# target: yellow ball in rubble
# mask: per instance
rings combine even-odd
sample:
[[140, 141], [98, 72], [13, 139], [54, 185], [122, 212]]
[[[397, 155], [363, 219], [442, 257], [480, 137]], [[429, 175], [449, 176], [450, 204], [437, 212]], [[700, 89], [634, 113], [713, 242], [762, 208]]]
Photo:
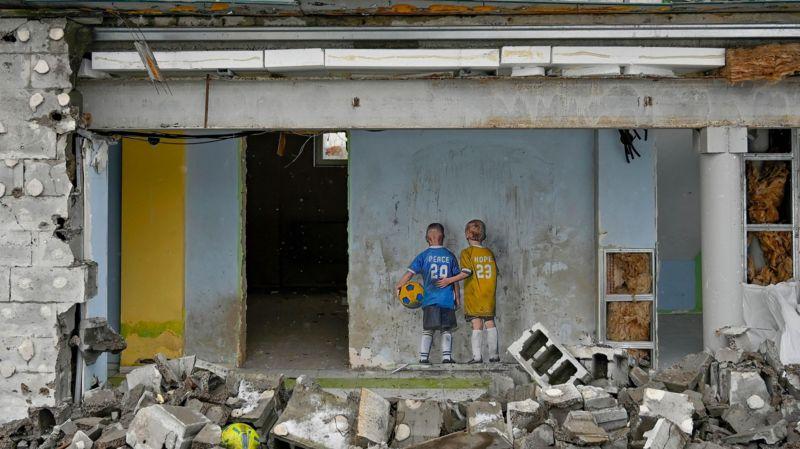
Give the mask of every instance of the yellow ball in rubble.
[[227, 449], [258, 449], [260, 444], [258, 434], [250, 425], [243, 423], [233, 423], [223, 429], [221, 437], [221, 445]]
[[416, 282], [412, 281], [402, 286], [398, 294], [398, 298], [402, 305], [408, 308], [413, 309], [419, 308], [422, 304], [424, 293], [423, 286]]

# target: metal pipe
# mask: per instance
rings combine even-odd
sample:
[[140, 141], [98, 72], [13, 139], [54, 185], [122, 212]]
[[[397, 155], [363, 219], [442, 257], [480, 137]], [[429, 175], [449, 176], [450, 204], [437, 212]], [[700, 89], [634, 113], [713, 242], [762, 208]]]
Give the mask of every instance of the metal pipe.
[[[800, 24], [732, 24], [656, 25], [636, 24], [632, 25], [599, 25], [513, 26], [466, 26], [434, 27], [242, 27], [238, 28], [204, 27], [183, 28], [177, 27], [158, 27], [137, 29], [149, 42], [166, 41], [331, 41], [398, 40], [430, 41], [441, 40], [540, 40], [601, 39], [605, 40], [642, 39], [775, 39], [800, 38]], [[94, 29], [94, 41], [132, 41], [135, 37], [129, 28], [101, 28]]]

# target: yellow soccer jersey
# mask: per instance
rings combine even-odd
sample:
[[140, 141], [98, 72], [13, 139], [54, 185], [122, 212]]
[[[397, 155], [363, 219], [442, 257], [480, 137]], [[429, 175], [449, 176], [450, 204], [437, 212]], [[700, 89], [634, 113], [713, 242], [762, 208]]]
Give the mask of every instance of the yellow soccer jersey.
[[494, 255], [490, 249], [480, 246], [469, 246], [460, 253], [460, 267], [462, 271], [471, 274], [464, 280], [464, 299], [465, 315], [473, 317], [493, 317], [495, 313], [495, 297], [498, 271]]

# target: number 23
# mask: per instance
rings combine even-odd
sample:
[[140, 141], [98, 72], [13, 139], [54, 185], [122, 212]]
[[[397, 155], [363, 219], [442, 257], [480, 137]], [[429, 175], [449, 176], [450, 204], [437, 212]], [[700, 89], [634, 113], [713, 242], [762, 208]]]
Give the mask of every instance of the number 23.
[[492, 278], [492, 265], [488, 264], [483, 265], [479, 264], [475, 266], [476, 270], [476, 274], [477, 278], [482, 279], [488, 279]]

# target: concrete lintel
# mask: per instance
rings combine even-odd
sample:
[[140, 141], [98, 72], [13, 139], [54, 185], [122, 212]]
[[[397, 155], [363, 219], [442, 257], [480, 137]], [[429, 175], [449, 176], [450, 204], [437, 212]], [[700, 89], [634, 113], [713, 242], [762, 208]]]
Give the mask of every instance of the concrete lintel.
[[[721, 79], [681, 79], [659, 80], [631, 78], [592, 79], [536, 78], [470, 78], [439, 80], [428, 79], [376, 80], [304, 79], [255, 79], [213, 80], [210, 85], [208, 108], [208, 127], [218, 129], [365, 129], [460, 128], [703, 128], [713, 126], [800, 127], [800, 83], [792, 79], [773, 84], [751, 83], [731, 86]], [[83, 80], [78, 87], [84, 98], [83, 111], [92, 114], [92, 129], [119, 129], [202, 128], [204, 123], [205, 80], [187, 78], [168, 81], [172, 95], [159, 94], [148, 80]]]
[[696, 149], [701, 154], [734, 153], [746, 153], [748, 148], [747, 143], [747, 129], [744, 127], [709, 127], [698, 130], [694, 140]]

